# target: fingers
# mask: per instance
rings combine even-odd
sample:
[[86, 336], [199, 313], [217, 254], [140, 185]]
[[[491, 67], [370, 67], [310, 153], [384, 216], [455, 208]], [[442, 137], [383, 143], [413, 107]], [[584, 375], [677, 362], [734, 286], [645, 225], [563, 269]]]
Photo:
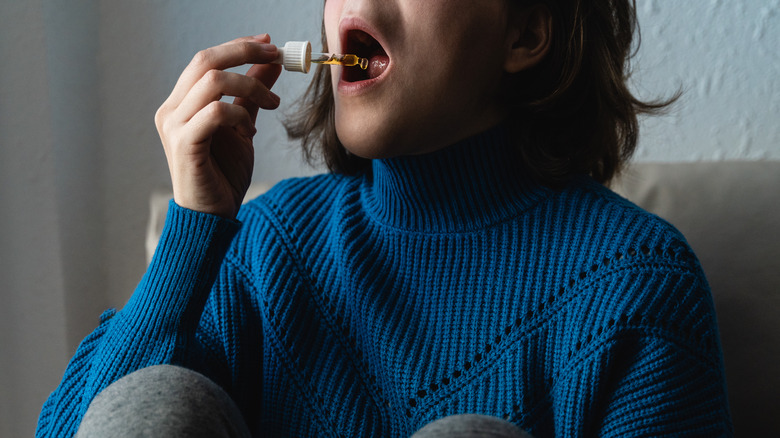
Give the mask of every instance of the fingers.
[[177, 105], [197, 82], [208, 72], [212, 70], [222, 70], [247, 64], [266, 64], [274, 61], [278, 56], [277, 47], [269, 43], [270, 39], [265, 35], [258, 37], [244, 37], [198, 52], [184, 71], [177, 82], [169, 98], [172, 104]]
[[[174, 191], [174, 198], [179, 205], [199, 211], [234, 218], [251, 178], [253, 159], [252, 138], [255, 134], [254, 118], [259, 108], [273, 109], [279, 106], [279, 97], [269, 90], [279, 73], [279, 65], [266, 65], [277, 58], [278, 52], [267, 35], [242, 38], [199, 52], [181, 75], [171, 94], [155, 113], [155, 121], [169, 165]], [[248, 75], [223, 71], [243, 64], [253, 64]], [[224, 102], [222, 96], [235, 96], [240, 104]]]
[[[249, 120], [246, 132], [253, 131], [255, 118], [259, 108], [274, 109], [279, 106], [280, 98], [270, 90], [281, 70], [279, 65], [262, 64], [275, 60], [278, 53], [276, 47], [270, 44], [270, 38], [267, 34], [253, 37], [243, 37], [203, 51], [199, 52], [181, 75], [171, 95], [161, 106], [155, 116], [155, 121], [164, 143], [170, 138], [182, 139], [180, 128], [190, 125], [199, 126], [190, 136], [199, 138], [210, 135], [217, 126], [225, 124], [236, 127], [238, 115]], [[246, 63], [254, 63], [247, 75], [223, 71], [223, 69], [242, 65]], [[225, 95], [237, 97], [232, 109], [227, 104], [217, 103]], [[213, 121], [207, 123], [203, 118], [210, 114], [215, 117]], [[220, 115], [229, 115], [228, 120], [220, 120]], [[188, 123], [197, 116], [193, 124]]]
[[256, 133], [256, 129], [246, 109], [240, 106], [220, 101], [213, 101], [198, 112], [187, 122], [188, 128], [183, 130], [183, 144], [190, 145], [197, 145], [208, 141], [211, 137], [220, 127], [225, 128], [233, 128], [239, 134], [250, 139]]
[[[274, 64], [257, 64], [252, 66], [246, 74], [247, 77], [254, 78], [264, 85], [268, 90], [274, 85], [282, 70], [282, 66]], [[259, 108], [268, 109], [275, 109], [278, 105], [280, 101], [277, 95], [271, 93], [272, 97], [276, 99], [276, 106], [271, 108], [262, 105], [255, 100], [245, 98], [238, 95], [234, 101], [235, 104], [240, 105], [247, 109], [253, 121], [256, 119]]]
[[242, 74], [217, 70], [209, 70], [193, 87], [178, 106], [176, 117], [181, 123], [185, 123], [198, 112], [211, 102], [219, 100], [224, 96], [235, 96], [240, 99], [241, 105], [248, 110], [253, 121], [257, 112], [257, 108], [274, 109], [278, 107], [280, 102], [279, 96], [269, 90], [269, 87], [262, 80]]

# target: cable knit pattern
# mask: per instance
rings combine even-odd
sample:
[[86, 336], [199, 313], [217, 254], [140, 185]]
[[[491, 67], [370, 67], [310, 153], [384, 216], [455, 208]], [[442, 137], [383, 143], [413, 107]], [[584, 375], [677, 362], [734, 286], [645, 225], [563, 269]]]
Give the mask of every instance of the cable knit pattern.
[[[161, 244], [151, 267], [128, 306], [104, 323], [81, 345], [60, 386], [44, 407], [37, 431], [41, 437], [72, 434], [92, 397], [110, 382], [135, 369], [157, 363], [179, 363], [205, 373], [229, 391], [257, 436], [348, 436], [405, 437], [432, 420], [455, 413], [482, 413], [509, 419], [536, 436], [731, 436], [718, 332], [712, 300], [701, 267], [682, 236], [673, 227], [583, 176], [554, 191], [527, 182], [500, 127], [433, 154], [375, 161], [370, 173], [353, 177], [330, 175], [288, 180], [242, 208], [240, 233], [236, 224], [179, 208], [172, 203]], [[212, 224], [207, 228], [186, 222], [189, 217]]]

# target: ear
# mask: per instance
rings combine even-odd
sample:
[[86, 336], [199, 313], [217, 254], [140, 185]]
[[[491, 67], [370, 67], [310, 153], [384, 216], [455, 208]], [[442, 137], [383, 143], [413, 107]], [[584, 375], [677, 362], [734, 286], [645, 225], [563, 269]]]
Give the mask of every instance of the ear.
[[550, 11], [544, 4], [537, 4], [522, 8], [511, 8], [510, 13], [510, 21], [507, 36], [507, 50], [504, 65], [504, 70], [509, 73], [516, 73], [530, 68], [538, 64], [545, 56], [550, 48], [552, 36], [552, 17]]

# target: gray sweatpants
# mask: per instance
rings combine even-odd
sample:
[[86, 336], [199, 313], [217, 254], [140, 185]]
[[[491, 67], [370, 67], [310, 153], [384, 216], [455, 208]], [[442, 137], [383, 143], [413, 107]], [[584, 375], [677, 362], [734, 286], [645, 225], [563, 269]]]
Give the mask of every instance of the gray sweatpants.
[[[111, 384], [92, 401], [77, 433], [76, 438], [109, 437], [128, 437], [247, 438], [251, 436], [236, 405], [220, 387], [206, 377], [185, 368], [168, 365], [158, 365], [136, 371]], [[411, 438], [474, 438], [478, 437], [495, 438], [532, 438], [528, 434], [505, 420], [483, 415], [456, 415], [437, 420], [427, 425], [415, 433]]]

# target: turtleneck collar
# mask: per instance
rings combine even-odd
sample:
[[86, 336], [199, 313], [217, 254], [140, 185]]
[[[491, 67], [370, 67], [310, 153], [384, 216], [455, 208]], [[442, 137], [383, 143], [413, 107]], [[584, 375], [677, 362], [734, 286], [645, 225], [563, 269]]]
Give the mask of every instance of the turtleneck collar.
[[361, 189], [368, 213], [382, 223], [405, 230], [420, 232], [461, 232], [477, 230], [503, 221], [520, 214], [546, 195], [548, 190], [529, 181], [523, 174], [522, 166], [514, 145], [509, 140], [507, 131], [502, 125], [435, 152], [428, 154], [373, 160], [371, 173]]

